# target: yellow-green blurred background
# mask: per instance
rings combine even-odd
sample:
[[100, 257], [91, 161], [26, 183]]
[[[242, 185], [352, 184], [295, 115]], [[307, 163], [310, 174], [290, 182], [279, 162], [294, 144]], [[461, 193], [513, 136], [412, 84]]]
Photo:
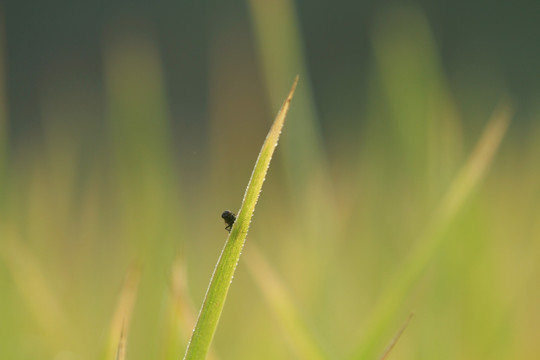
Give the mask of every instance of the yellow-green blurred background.
[[[227, 236], [220, 214], [225, 209], [237, 211], [263, 139], [296, 74], [300, 74], [300, 83], [255, 214], [243, 254], [213, 343], [213, 359], [378, 359], [412, 310], [415, 314], [389, 359], [537, 359], [540, 353], [540, 53], [539, 5], [530, 1], [385, 2], [258, 0], [223, 2], [201, 1], [6, 1], [0, 6], [0, 359], [114, 359], [122, 326], [127, 339], [126, 359], [181, 359], [215, 264]], [[476, 147], [481, 138], [495, 152], [493, 157]], [[476, 148], [481, 156], [466, 166]], [[490, 120], [500, 133], [489, 132]]]

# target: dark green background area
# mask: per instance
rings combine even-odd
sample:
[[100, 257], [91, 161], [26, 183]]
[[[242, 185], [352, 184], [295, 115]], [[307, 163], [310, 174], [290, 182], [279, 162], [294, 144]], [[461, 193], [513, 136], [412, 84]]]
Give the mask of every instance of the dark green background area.
[[[183, 1], [11, 1], [4, 3], [8, 76], [7, 83], [13, 131], [18, 134], [39, 123], [39, 92], [52, 85], [50, 81], [55, 72], [73, 71], [74, 81], [80, 81], [83, 86], [102, 87], [102, 47], [105, 28], [128, 17], [141, 22], [152, 34], [160, 49], [165, 70], [170, 107], [176, 121], [189, 122], [198, 130], [206, 121], [205, 107], [208, 90], [209, 41], [221, 29], [234, 27], [250, 36], [252, 30], [245, 2]], [[467, 105], [468, 92], [482, 90], [488, 94], [476, 94], [494, 102], [503, 90], [507, 92], [518, 105], [521, 116], [517, 116], [516, 122], [528, 122], [527, 109], [536, 105], [540, 88], [540, 72], [536, 70], [540, 57], [539, 3], [535, 1], [460, 1], [425, 1], [416, 3], [425, 13], [432, 30], [451, 89], [463, 105]], [[307, 64], [321, 121], [326, 126], [332, 126], [330, 112], [335, 103], [355, 112], [360, 108], [370, 72], [372, 26], [375, 18], [385, 9], [398, 3], [374, 1], [297, 1], [296, 5]]]

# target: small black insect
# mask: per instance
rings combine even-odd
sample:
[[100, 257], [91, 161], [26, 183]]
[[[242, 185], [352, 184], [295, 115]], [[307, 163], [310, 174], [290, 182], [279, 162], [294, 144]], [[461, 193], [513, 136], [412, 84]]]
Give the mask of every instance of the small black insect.
[[226, 230], [230, 232], [234, 223], [236, 219], [236, 215], [230, 211], [227, 210], [223, 212], [221, 216], [224, 220], [227, 225], [225, 228]]

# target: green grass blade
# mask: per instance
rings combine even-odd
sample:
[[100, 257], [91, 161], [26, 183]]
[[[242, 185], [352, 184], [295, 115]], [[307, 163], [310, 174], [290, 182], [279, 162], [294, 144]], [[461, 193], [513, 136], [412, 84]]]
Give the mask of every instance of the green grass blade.
[[298, 81], [297, 77], [267, 136], [260, 152], [244, 196], [243, 202], [234, 225], [216, 266], [209, 286], [193, 333], [185, 355], [184, 359], [205, 359], [212, 341], [227, 295], [247, 234], [249, 226], [269, 165], [280, 135], [288, 109]]

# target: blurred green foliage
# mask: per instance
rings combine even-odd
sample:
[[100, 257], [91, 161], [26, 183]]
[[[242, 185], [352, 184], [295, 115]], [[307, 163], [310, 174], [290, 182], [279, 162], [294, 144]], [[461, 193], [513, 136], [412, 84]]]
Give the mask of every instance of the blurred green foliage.
[[[39, 126], [23, 116], [34, 112], [21, 106], [25, 99], [7, 79], [21, 77], [23, 64], [7, 62], [16, 37], [5, 30], [18, 20], [0, 10], [0, 359], [77, 359], [112, 358], [121, 327], [125, 325], [127, 338], [126, 359], [181, 359], [215, 263], [227, 234], [219, 216], [224, 209], [237, 209], [265, 133], [296, 73], [301, 81], [255, 216], [214, 342], [213, 359], [294, 359], [318, 354], [337, 359], [380, 355], [412, 309], [416, 314], [390, 356], [394, 359], [524, 359], [540, 354], [539, 332], [540, 268], [540, 110], [513, 90], [515, 116], [492, 162], [475, 162], [469, 171], [481, 173], [466, 194], [451, 191], [498, 103], [508, 96], [502, 73], [490, 67], [479, 73], [453, 74], [445, 70], [446, 55], [440, 51], [429, 20], [419, 7], [386, 7], [369, 21], [370, 48], [365, 75], [360, 78], [338, 58], [325, 65], [328, 88], [322, 88], [310, 77], [308, 51], [317, 38], [303, 38], [299, 20], [310, 21], [305, 4], [295, 8], [293, 2], [250, 0], [244, 8], [246, 21], [237, 21], [238, 13], [212, 14], [212, 25], [200, 30], [210, 40], [197, 46], [208, 53], [207, 68], [193, 89], [180, 96], [166, 70], [173, 63], [191, 77], [189, 54], [170, 52], [169, 43], [161, 43], [149, 21], [122, 15], [102, 28], [101, 57], [98, 61], [102, 82], [60, 52], [43, 70], [40, 86], [32, 90], [38, 100]], [[397, 278], [409, 276], [411, 258], [423, 243], [428, 250], [404, 291], [392, 291]], [[436, 234], [426, 233], [443, 201], [460, 204]], [[488, 53], [469, 60], [491, 63]], [[207, 88], [206, 101], [193, 98]], [[195, 112], [189, 101], [206, 106]], [[187, 107], [179, 112], [177, 101]]]

